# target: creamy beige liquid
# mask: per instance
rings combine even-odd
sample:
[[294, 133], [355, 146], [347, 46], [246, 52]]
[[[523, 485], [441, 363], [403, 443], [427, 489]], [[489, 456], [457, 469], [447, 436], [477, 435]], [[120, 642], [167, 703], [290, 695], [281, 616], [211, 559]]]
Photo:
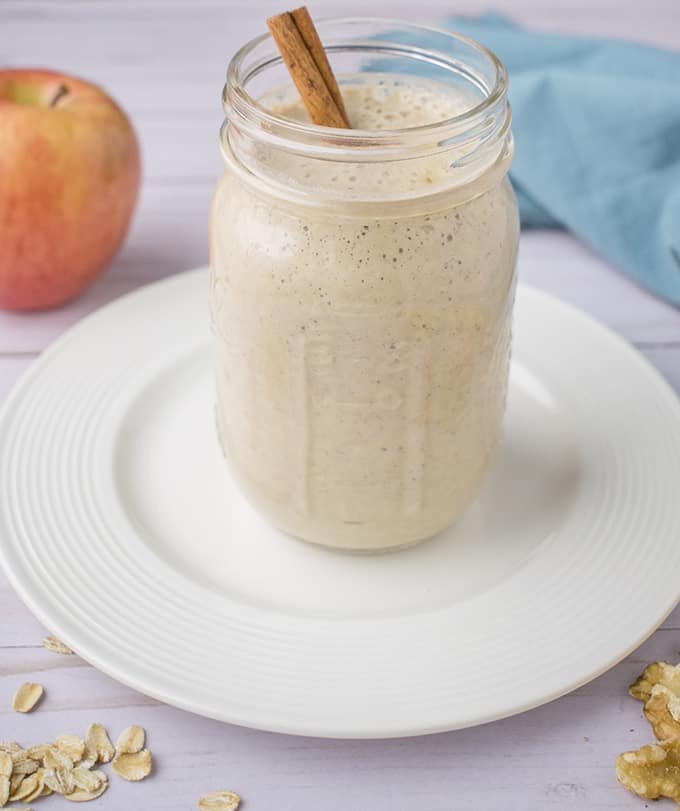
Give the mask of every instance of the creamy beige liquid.
[[[349, 201], [342, 213], [297, 205], [258, 190], [240, 173], [227, 170], [215, 194], [211, 221], [212, 315], [216, 339], [219, 436], [231, 468], [248, 499], [275, 525], [301, 538], [332, 546], [368, 550], [402, 546], [431, 536], [450, 524], [476, 495], [500, 435], [506, 395], [518, 222], [514, 197], [506, 179], [483, 192], [433, 209], [423, 205], [423, 195], [447, 177], [450, 158], [420, 162], [388, 162], [375, 166], [306, 164], [302, 159], [265, 155], [274, 172], [305, 175], [305, 181], [327, 187], [337, 184], [346, 192], [370, 178], [370, 187], [388, 196], [391, 189], [412, 200], [396, 212], [388, 201], [381, 215], [361, 216]], [[353, 128], [373, 129], [417, 126], [450, 117], [470, 105], [469, 99], [421, 82], [417, 87], [375, 81], [342, 88]], [[306, 119], [301, 105], [292, 103], [276, 108], [277, 114]]]

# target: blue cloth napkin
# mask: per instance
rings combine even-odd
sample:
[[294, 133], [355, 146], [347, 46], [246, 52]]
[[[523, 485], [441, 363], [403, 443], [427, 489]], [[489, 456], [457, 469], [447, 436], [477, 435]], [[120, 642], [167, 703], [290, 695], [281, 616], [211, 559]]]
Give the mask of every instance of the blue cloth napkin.
[[622, 41], [529, 32], [497, 14], [447, 20], [447, 27], [482, 42], [499, 56], [509, 70], [516, 152], [510, 175], [519, 200], [522, 226], [530, 227], [558, 225], [569, 229], [650, 291], [680, 305], [680, 53]]

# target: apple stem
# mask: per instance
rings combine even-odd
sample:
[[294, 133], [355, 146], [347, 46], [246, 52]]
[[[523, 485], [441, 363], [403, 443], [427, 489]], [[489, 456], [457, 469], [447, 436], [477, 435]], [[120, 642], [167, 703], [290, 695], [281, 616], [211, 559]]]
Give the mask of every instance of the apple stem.
[[66, 84], [61, 84], [58, 89], [49, 106], [49, 107], [54, 108], [62, 98], [69, 93], [69, 89]]

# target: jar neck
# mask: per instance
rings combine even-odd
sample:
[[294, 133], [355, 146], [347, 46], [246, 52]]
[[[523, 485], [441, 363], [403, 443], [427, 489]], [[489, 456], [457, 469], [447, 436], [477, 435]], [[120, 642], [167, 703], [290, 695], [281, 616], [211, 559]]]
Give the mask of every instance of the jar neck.
[[448, 205], [481, 193], [506, 174], [513, 152], [505, 69], [493, 54], [477, 43], [448, 31], [394, 21], [350, 19], [320, 22], [319, 31], [342, 87], [352, 85], [400, 83], [466, 99], [461, 111], [447, 118], [401, 129], [338, 129], [318, 126], [282, 115], [285, 104], [273, 105], [264, 101], [276, 97], [276, 89], [290, 86], [269, 34], [255, 39], [239, 51], [231, 62], [223, 96], [226, 119], [219, 138], [225, 163], [244, 180], [268, 194], [312, 206], [410, 206], [416, 201], [429, 206]]

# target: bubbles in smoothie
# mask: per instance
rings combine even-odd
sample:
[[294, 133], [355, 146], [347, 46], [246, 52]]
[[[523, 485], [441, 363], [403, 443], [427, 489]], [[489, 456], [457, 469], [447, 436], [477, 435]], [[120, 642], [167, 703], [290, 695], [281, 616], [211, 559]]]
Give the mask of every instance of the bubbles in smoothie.
[[[408, 194], [429, 194], [445, 186], [460, 184], [463, 175], [470, 170], [452, 168], [459, 154], [459, 148], [453, 144], [450, 149], [427, 157], [376, 164], [368, 162], [333, 162], [312, 159], [309, 155], [298, 156], [288, 151], [264, 152], [258, 158], [289, 188], [303, 188], [317, 191], [330, 190], [332, 194], [351, 198], [374, 199], [388, 196], [393, 198]], [[466, 112], [479, 102], [473, 95], [453, 85], [420, 78], [371, 73], [340, 78], [341, 91], [353, 129], [373, 131], [412, 129], [447, 120]], [[291, 86], [268, 94], [260, 100], [261, 105], [279, 117], [293, 121], [311, 123], [308, 114], [296, 90]]]
[[[353, 129], [380, 130], [410, 128], [436, 123], [461, 114], [474, 107], [477, 102], [472, 95], [454, 86], [428, 80], [427, 85], [417, 83], [417, 78], [394, 76], [375, 73], [360, 77], [352, 76], [340, 77], [340, 87], [351, 124]], [[263, 107], [281, 117], [297, 121], [310, 122], [308, 114], [297, 93], [290, 89], [268, 94], [259, 101]]]

